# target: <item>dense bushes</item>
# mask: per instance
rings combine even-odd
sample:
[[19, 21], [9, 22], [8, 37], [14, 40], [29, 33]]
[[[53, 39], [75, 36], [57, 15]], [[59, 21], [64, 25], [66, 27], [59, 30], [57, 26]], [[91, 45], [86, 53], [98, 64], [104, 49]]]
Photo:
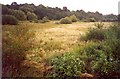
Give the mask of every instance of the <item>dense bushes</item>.
[[[106, 67], [102, 65], [108, 65], [110, 58], [111, 60], [111, 55], [110, 54], [111, 50], [109, 46], [105, 46], [105, 45], [101, 43], [96, 43], [92, 42], [90, 43], [89, 43], [86, 45], [85, 46], [81, 51], [80, 53], [80, 57], [82, 61], [84, 61], [85, 64], [84, 65], [85, 68], [84, 68], [87, 73], [94, 73], [95, 74], [96, 73], [100, 75], [99, 72], [104, 73], [108, 73], [109, 72], [108, 69], [104, 70], [105, 69], [101, 69]], [[113, 65], [111, 68], [109, 66], [109, 70], [110, 69], [112, 69]]]
[[81, 39], [86, 41], [89, 40], [94, 40], [95, 41], [100, 40], [101, 41], [106, 39], [106, 29], [103, 29], [103, 25], [105, 24], [102, 23], [97, 23], [99, 24], [95, 24], [96, 28], [90, 28], [86, 34], [86, 35], [81, 38]]
[[87, 41], [88, 40], [98, 40], [100, 41], [105, 40], [103, 41], [107, 40], [116, 39], [120, 39], [120, 27], [117, 25], [113, 25], [107, 28], [106, 29], [103, 25], [105, 24], [101, 23], [97, 23], [99, 24], [95, 24], [96, 28], [90, 28], [86, 34], [86, 35], [81, 38], [82, 39]]
[[[113, 72], [115, 74], [120, 74], [120, 70], [119, 69], [120, 65], [118, 64], [120, 61], [120, 56], [119, 58], [120, 53], [119, 55], [120, 48], [119, 43], [120, 45], [120, 37], [119, 39], [120, 35], [119, 37], [120, 32], [120, 28], [119, 25], [114, 25], [109, 27], [105, 29], [102, 29], [104, 28], [99, 25], [101, 24], [97, 24], [97, 28], [93, 29], [90, 29], [86, 36], [85, 37], [86, 39], [84, 40], [90, 41], [88, 40], [94, 41], [92, 40], [96, 39], [95, 46], [95, 48], [90, 49], [85, 53], [89, 53], [91, 51], [93, 54], [94, 52], [94, 55], [98, 53], [103, 55], [101, 56], [105, 58], [102, 58], [98, 57], [100, 58], [98, 61], [94, 61], [93, 67], [90, 68], [94, 68], [92, 70], [96, 71], [100, 71], [95, 73], [99, 73], [99, 75], [109, 76], [113, 76]], [[97, 50], [95, 49], [99, 46], [99, 51], [97, 48]], [[96, 58], [95, 57], [96, 57], [98, 56], [96, 56], [94, 57], [92, 58], [98, 59]], [[101, 60], [102, 59], [102, 60], [99, 65], [99, 61], [101, 61]], [[93, 46], [92, 44], [90, 47]], [[91, 53], [89, 56], [92, 55]], [[103, 41], [100, 40], [102, 39]], [[85, 48], [84, 50], [86, 50]], [[88, 56], [87, 58], [89, 58]], [[99, 43], [96, 43], [97, 42]], [[96, 50], [96, 53], [95, 51]]]
[[28, 12], [27, 15], [27, 20], [32, 21], [36, 21], [38, 19], [35, 13]]
[[73, 22], [77, 22], [78, 20], [76, 16], [75, 15], [71, 15], [71, 16], [60, 19], [60, 23], [63, 24], [71, 24]]
[[44, 23], [49, 22], [50, 21], [48, 17], [46, 16], [44, 17], [43, 17], [41, 22]]
[[[58, 56], [53, 57], [50, 61], [50, 63], [53, 67], [54, 65], [54, 70], [55, 70], [52, 74], [52, 76], [58, 77], [75, 76], [80, 76], [80, 74], [85, 73], [95, 74], [94, 75], [94, 76], [107, 77], [115, 77], [120, 75], [120, 64], [117, 63], [120, 63], [120, 34], [120, 27], [117, 25], [111, 26], [107, 28], [104, 29], [103, 24], [102, 23], [98, 24], [95, 24], [97, 28], [91, 29], [89, 31], [85, 37], [87, 39], [83, 39], [87, 41], [85, 45], [81, 47], [78, 46], [77, 52], [76, 50], [73, 50], [73, 52], [68, 52]], [[90, 35], [89, 39], [88, 36], [88, 35]]]
[[5, 25], [9, 24], [12, 25], [17, 25], [18, 23], [18, 21], [14, 16], [10, 15], [3, 15], [2, 18], [2, 24]]
[[101, 41], [105, 39], [104, 30], [97, 29], [93, 28], [94, 29], [89, 29], [91, 30], [87, 33], [85, 38], [83, 39], [90, 40], [100, 40]]
[[11, 9], [9, 10], [10, 14], [11, 15], [15, 16], [18, 20], [22, 21], [26, 20], [26, 16], [24, 12], [20, 10], [15, 10]]
[[53, 76], [58, 77], [64, 77], [62, 78], [67, 77], [69, 76], [70, 77], [75, 76], [79, 76], [82, 70], [83, 64], [83, 62], [79, 59], [80, 58], [76, 56], [78, 55], [73, 52], [66, 52], [66, 53], [60, 56], [57, 56], [52, 59], [50, 63], [51, 63], [52, 66], [53, 64], [55, 71], [54, 73], [53, 71]]
[[71, 20], [70, 21], [68, 17], [67, 17], [65, 18], [60, 19], [60, 23], [63, 24], [71, 24], [72, 23]]
[[77, 22], [78, 19], [77, 18], [75, 15], [72, 15], [69, 17], [72, 22]]

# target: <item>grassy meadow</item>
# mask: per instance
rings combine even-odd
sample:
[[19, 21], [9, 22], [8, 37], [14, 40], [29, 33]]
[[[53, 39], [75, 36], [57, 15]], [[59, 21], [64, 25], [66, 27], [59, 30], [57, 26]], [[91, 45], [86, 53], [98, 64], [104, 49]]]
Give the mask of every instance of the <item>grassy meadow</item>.
[[[78, 71], [82, 66], [76, 68], [76, 66], [80, 65], [82, 63], [78, 64], [79, 62], [75, 61], [77, 60], [75, 56], [83, 55], [81, 53], [78, 55], [79, 54], [74, 52], [79, 52], [79, 49], [85, 47], [86, 43], [87, 45], [86, 41], [82, 41], [80, 38], [86, 34], [90, 28], [96, 28], [94, 24], [98, 22], [77, 22], [70, 24], [55, 24], [55, 21], [51, 21], [46, 23], [34, 23], [26, 21], [27, 22], [21, 22], [17, 25], [3, 25], [2, 30], [3, 28], [2, 32], [3, 36], [2, 35], [3, 42], [3, 61], [6, 61], [4, 65], [7, 66], [2, 70], [4, 71], [3, 76], [6, 76], [11, 77], [9, 76], [18, 77], [16, 76], [23, 77], [32, 77], [51, 76], [55, 76], [59, 74], [61, 77], [62, 69], [64, 70], [66, 75], [68, 76], [72, 74], [72, 73], [74, 70], [76, 74], [74, 75], [80, 76], [82, 70]], [[103, 21], [104, 25], [103, 27], [105, 28], [109, 27], [112, 23], [113, 22], [104, 22]], [[69, 68], [72, 67], [70, 61], [73, 61], [73, 65], [76, 62], [77, 62], [74, 66], [73, 71], [71, 72], [67, 72], [73, 69]], [[21, 63], [16, 66], [14, 66], [8, 67], [10, 63], [17, 63], [19, 62]], [[63, 63], [68, 63], [69, 62], [68, 66], [67, 64], [66, 66], [68, 70], [68, 71], [63, 69]], [[61, 66], [59, 72], [55, 72], [58, 64], [59, 67], [59, 65]], [[59, 60], [59, 56], [63, 57], [62, 59], [60, 58]], [[71, 55], [72, 53], [71, 52], [76, 55]], [[5, 55], [6, 57], [5, 59], [4, 57]], [[97, 44], [92, 43], [95, 45]], [[56, 62], [52, 62], [55, 61], [56, 59]], [[9, 53], [13, 52], [12, 53], [12, 54]], [[98, 51], [101, 52], [103, 51]], [[62, 62], [62, 65], [59, 64], [61, 64]], [[65, 60], [64, 58], [65, 56]], [[56, 67], [55, 65], [56, 63]]]

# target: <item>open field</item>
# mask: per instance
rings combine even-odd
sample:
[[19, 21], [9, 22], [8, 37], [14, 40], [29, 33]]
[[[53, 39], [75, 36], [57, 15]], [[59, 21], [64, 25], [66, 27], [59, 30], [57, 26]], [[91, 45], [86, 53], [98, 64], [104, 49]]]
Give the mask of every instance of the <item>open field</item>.
[[[31, 3], [27, 1], [28, 2], [22, 1], [17, 1], [10, 3], [12, 1], [3, 0], [0, 5], [1, 5], [1, 17], [2, 29], [0, 32], [0, 37], [3, 37], [0, 41], [0, 45], [2, 54], [2, 78], [19, 78], [26, 77], [28, 78], [33, 77], [44, 78], [67, 79], [67, 77], [88, 78], [88, 77], [97, 78], [99, 77], [103, 79], [115, 77], [118, 78], [120, 77], [120, 25], [119, 21], [120, 19], [119, 14], [112, 12], [112, 10], [113, 4], [108, 7], [101, 2], [97, 1], [90, 1], [86, 0], [85, 5], [87, 1], [87, 5], [82, 6], [84, 2], [79, 0], [79, 2], [75, 1], [71, 2], [69, 6], [62, 0], [55, 2], [56, 4], [52, 5], [52, 3], [46, 0], [42, 1], [35, 1]], [[106, 10], [110, 10], [106, 8], [111, 8], [110, 11], [103, 11]], [[88, 11], [83, 10], [87, 7]], [[64, 6], [60, 4], [63, 2]], [[96, 4], [102, 4], [101, 6]], [[74, 4], [76, 6], [71, 6]], [[93, 4], [95, 6], [90, 6]], [[110, 3], [110, 1], [106, 3]]]
[[[33, 49], [31, 49], [27, 51], [25, 51], [26, 60], [25, 61], [24, 60], [22, 65], [26, 67], [26, 66], [29, 67], [28, 69], [24, 68], [20, 70], [22, 70], [22, 74], [24, 71], [24, 75], [23, 73], [22, 76], [31, 76], [31, 73], [33, 77], [39, 76], [43, 74], [45, 73], [43, 72], [49, 72], [48, 69], [52, 66], [47, 66], [46, 63], [47, 60], [53, 56], [58, 54], [58, 55], [63, 53], [66, 52], [71, 51], [77, 44], [78, 46], [78, 41], [81, 46], [85, 44], [83, 41], [80, 41], [80, 36], [85, 34], [88, 30], [88, 28], [94, 28], [95, 26], [94, 27], [95, 22], [78, 22], [71, 24], [55, 24], [52, 20], [51, 22], [43, 23], [36, 23], [22, 22], [18, 25], [4, 25], [3, 28], [3, 38], [6, 39], [7, 39], [7, 33], [9, 33], [9, 31], [15, 31], [14, 28], [17, 27], [26, 27], [30, 29], [31, 31], [35, 32], [35, 34], [34, 38], [30, 38], [32, 39], [31, 42], [33, 45]], [[111, 23], [105, 22], [104, 25], [105, 26], [107, 27], [108, 26], [113, 23]], [[20, 39], [19, 41], [21, 41]], [[17, 37], [16, 38], [17, 40]]]

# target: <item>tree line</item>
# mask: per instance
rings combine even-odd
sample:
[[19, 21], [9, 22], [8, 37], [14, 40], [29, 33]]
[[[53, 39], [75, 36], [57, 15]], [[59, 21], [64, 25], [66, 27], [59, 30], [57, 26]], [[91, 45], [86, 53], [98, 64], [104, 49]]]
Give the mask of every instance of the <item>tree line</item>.
[[45, 17], [49, 18], [51, 20], [60, 20], [60, 19], [65, 17], [68, 16], [75, 15], [79, 20], [86, 21], [92, 21], [90, 20], [99, 21], [117, 21], [117, 15], [112, 14], [104, 15], [103, 14], [96, 11], [97, 12], [86, 12], [83, 10], [70, 11], [67, 7], [63, 7], [62, 9], [57, 7], [54, 8], [50, 7], [47, 6], [47, 7], [41, 4], [37, 6], [33, 4], [27, 4], [29, 3], [21, 4], [17, 4], [17, 2], [12, 2], [11, 5], [6, 4], [8, 5], [1, 4], [2, 6], [2, 15], [11, 15], [15, 17], [19, 20], [21, 21], [28, 20], [30, 21], [35, 20], [40, 20], [44, 18]]

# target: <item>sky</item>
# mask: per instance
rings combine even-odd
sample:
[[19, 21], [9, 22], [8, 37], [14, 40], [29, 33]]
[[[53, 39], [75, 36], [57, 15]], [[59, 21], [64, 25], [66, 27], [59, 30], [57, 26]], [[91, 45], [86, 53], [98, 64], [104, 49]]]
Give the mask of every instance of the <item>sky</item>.
[[5, 4], [11, 4], [13, 2], [17, 2], [18, 4], [27, 3], [32, 3], [36, 5], [43, 4], [44, 6], [55, 7], [63, 8], [61, 7], [66, 6], [69, 10], [73, 11], [72, 10], [76, 11], [74, 10], [81, 10], [81, 9], [85, 11], [86, 12], [90, 11], [91, 12], [95, 12], [97, 11], [105, 15], [106, 14], [116, 14], [117, 16], [118, 12], [118, 4], [119, 0], [0, 0], [0, 3]]

